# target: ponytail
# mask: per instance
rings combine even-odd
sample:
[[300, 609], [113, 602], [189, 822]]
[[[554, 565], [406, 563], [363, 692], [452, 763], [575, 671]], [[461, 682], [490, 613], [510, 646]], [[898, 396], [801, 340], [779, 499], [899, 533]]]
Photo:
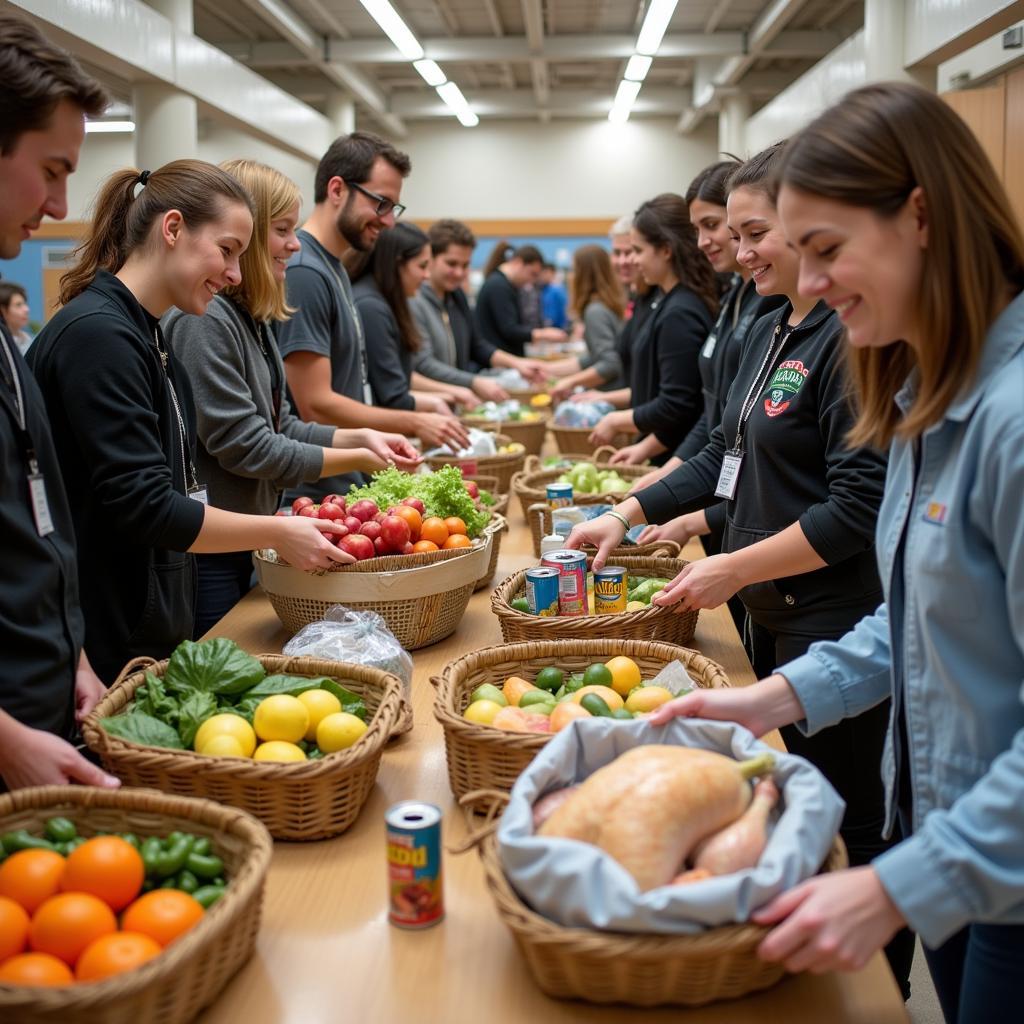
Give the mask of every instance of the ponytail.
[[484, 267], [483, 274], [485, 279], [491, 275], [501, 264], [512, 258], [514, 254], [514, 250], [508, 240], [503, 239], [497, 242], [488, 258]]

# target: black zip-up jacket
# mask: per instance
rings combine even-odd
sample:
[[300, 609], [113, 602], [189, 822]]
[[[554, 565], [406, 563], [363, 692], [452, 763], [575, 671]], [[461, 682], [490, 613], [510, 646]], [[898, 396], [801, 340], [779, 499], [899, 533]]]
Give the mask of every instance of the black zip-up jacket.
[[518, 290], [499, 268], [492, 272], [483, 283], [477, 296], [474, 313], [477, 329], [481, 337], [492, 345], [520, 357], [525, 354], [525, 344], [532, 339], [532, 328], [523, 321]]
[[631, 381], [633, 344], [638, 333], [652, 311], [654, 305], [661, 296], [660, 289], [650, 288], [642, 295], [631, 292], [632, 313], [625, 322], [616, 340], [616, 350], [622, 362], [622, 377], [625, 382]]
[[684, 284], [678, 284], [652, 306], [652, 311], [636, 334], [632, 344], [630, 380], [634, 422], [641, 435], [653, 434], [672, 453], [700, 417], [702, 408], [700, 378], [697, 363], [700, 350], [712, 326], [712, 318], [704, 302]]
[[[115, 276], [101, 271], [91, 285], [53, 316], [30, 349], [31, 363], [45, 399], [76, 533], [87, 650], [98, 675], [109, 683], [129, 659], [139, 655], [166, 658], [181, 640], [191, 637], [196, 595], [195, 559], [186, 552], [198, 536], [204, 517], [203, 505], [187, 497], [186, 464], [194, 458], [195, 420], [192, 392], [186, 374], [160, 338], [168, 358], [166, 374], [155, 342], [159, 324]], [[172, 379], [185, 428], [186, 450], [183, 446], [167, 378]]]
[[[853, 421], [845, 370], [841, 323], [825, 303], [820, 303], [790, 332], [761, 389], [746, 426], [741, 467], [733, 500], [726, 501], [727, 517], [723, 550], [732, 552], [774, 535], [797, 521], [812, 547], [827, 564], [819, 570], [747, 586], [738, 592], [753, 621], [771, 630], [826, 637], [845, 632], [883, 600], [873, 550], [875, 525], [884, 487], [887, 457], [872, 448], [849, 448], [844, 438]], [[768, 352], [776, 347], [792, 308], [788, 302], [776, 315], [761, 318], [749, 334], [721, 422], [703, 451], [637, 496], [649, 522], [661, 522], [712, 504], [725, 452], [734, 448], [741, 408]]]

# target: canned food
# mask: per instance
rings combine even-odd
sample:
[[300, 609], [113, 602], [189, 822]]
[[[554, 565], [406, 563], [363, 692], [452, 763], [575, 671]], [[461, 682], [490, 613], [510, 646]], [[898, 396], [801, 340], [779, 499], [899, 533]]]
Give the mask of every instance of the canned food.
[[396, 926], [413, 929], [429, 927], [444, 918], [441, 855], [441, 811], [437, 806], [417, 801], [404, 801], [392, 806], [385, 814], [390, 901], [389, 921]]
[[625, 568], [617, 566], [607, 566], [594, 572], [594, 610], [596, 614], [624, 612], [626, 608], [628, 588], [628, 574]]
[[573, 503], [574, 495], [572, 483], [565, 483], [555, 482], [547, 485], [546, 490], [548, 504], [550, 508], [559, 508], [571, 506]]
[[587, 559], [585, 553], [572, 550], [562, 550], [546, 553], [542, 559], [542, 566], [556, 568], [559, 572], [559, 614], [563, 616], [583, 616], [588, 614], [589, 608], [587, 594]]
[[531, 614], [543, 616], [557, 616], [559, 612], [559, 586], [560, 574], [557, 568], [541, 567], [526, 570], [526, 595]]

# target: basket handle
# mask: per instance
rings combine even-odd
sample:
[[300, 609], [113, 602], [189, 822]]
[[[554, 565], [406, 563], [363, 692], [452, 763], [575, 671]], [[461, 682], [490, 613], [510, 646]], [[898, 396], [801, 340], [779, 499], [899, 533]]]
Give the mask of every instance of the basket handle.
[[674, 558], [678, 557], [681, 549], [680, 543], [668, 539], [655, 542], [652, 551], [652, 555], [658, 551], [663, 552], [667, 557]]
[[125, 665], [110, 688], [116, 686], [127, 677], [142, 669], [147, 669], [157, 664], [157, 660], [146, 656], [139, 656], [131, 660]]
[[526, 456], [522, 472], [525, 474], [529, 474], [538, 471], [541, 467], [541, 463], [539, 457], [536, 455], [531, 453]]
[[610, 456], [615, 454], [617, 450], [613, 445], [600, 445], [592, 452], [592, 460], [595, 464], [603, 459], [606, 461]]
[[460, 854], [479, 846], [483, 841], [495, 832], [500, 815], [508, 804], [510, 797], [508, 792], [492, 789], [482, 789], [465, 793], [458, 801], [461, 808], [472, 810], [479, 807], [485, 810], [485, 819], [479, 828], [471, 829], [467, 836], [460, 842], [449, 844], [447, 848], [452, 854]]
[[434, 675], [429, 677], [429, 681], [434, 688], [437, 689], [443, 684], [444, 680], [443, 676], [438, 675]]

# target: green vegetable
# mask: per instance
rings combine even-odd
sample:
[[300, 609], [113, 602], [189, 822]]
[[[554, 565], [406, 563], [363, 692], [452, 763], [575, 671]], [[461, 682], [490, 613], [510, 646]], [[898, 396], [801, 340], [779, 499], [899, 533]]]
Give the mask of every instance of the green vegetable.
[[593, 716], [609, 718], [613, 717], [612, 711], [604, 699], [596, 693], [591, 692], [584, 695], [580, 701], [580, 705]]
[[223, 872], [224, 864], [222, 859], [214, 855], [201, 855], [192, 850], [186, 860], [186, 868], [200, 878], [209, 880], [215, 878]]
[[255, 711], [262, 699], [258, 697], [252, 697], [246, 696], [237, 704], [221, 703], [219, 710], [222, 711], [237, 714], [246, 719], [251, 725], [253, 722]]
[[584, 683], [582, 674], [572, 674], [565, 680], [564, 687], [565, 693], [572, 694], [583, 687]]
[[342, 705], [342, 710], [357, 716], [365, 722], [367, 719], [367, 710], [364, 702], [360, 696], [347, 689], [331, 679], [323, 679], [321, 687], [338, 698]]
[[265, 672], [260, 662], [227, 638], [220, 637], [197, 642], [183, 641], [172, 653], [164, 678], [165, 686], [173, 694], [183, 694], [195, 690], [206, 691], [222, 696], [240, 695], [253, 687], [264, 678]]
[[307, 760], [317, 760], [321, 759], [325, 756], [322, 750], [314, 745], [307, 753]]
[[182, 750], [185, 746], [175, 728], [150, 715], [135, 711], [113, 717], [100, 719], [100, 723], [107, 732], [119, 738], [144, 745]]
[[134, 697], [134, 706], [136, 710], [176, 726], [179, 709], [178, 701], [174, 697], [167, 693], [163, 680], [147, 672], [145, 678], [145, 683], [136, 690]]
[[168, 878], [180, 872], [185, 865], [195, 840], [192, 836], [173, 834], [165, 848], [156, 859], [156, 873], [163, 878]]
[[525, 613], [530, 613], [529, 601], [524, 597], [514, 598], [510, 603], [510, 606], [515, 610]]
[[325, 678], [306, 678], [296, 677], [280, 674], [267, 676], [244, 694], [246, 699], [258, 698], [262, 699], [269, 696], [280, 694], [295, 696], [309, 690], [322, 688]]
[[538, 688], [555, 693], [564, 683], [564, 674], [561, 670], [554, 666], [547, 666], [538, 673], [535, 679], [535, 684]]
[[204, 856], [210, 853], [211, 847], [210, 839], [206, 837], [201, 837], [196, 839], [195, 843], [193, 844], [192, 853]]
[[54, 850], [54, 844], [48, 840], [32, 835], [25, 828], [6, 833], [0, 839], [0, 843], [8, 855], [25, 850], [36, 849]]
[[209, 909], [224, 893], [224, 887], [215, 885], [206, 885], [196, 890], [192, 895], [205, 909]]
[[518, 706], [521, 708], [526, 709], [534, 705], [541, 704], [553, 706], [556, 702], [554, 695], [546, 690], [538, 690], [534, 691], [529, 691], [522, 696]]
[[178, 732], [182, 742], [186, 749], [192, 749], [196, 733], [203, 722], [217, 713], [218, 707], [216, 698], [212, 693], [198, 690], [187, 694], [181, 700], [178, 721]]
[[66, 843], [77, 837], [77, 830], [74, 824], [69, 819], [61, 817], [50, 818], [45, 824], [44, 831], [46, 838], [54, 842]]
[[146, 876], [150, 876], [156, 874], [158, 859], [163, 851], [163, 844], [159, 837], [152, 836], [145, 839], [142, 843], [140, 849], [140, 854], [144, 864]]
[[184, 892], [191, 894], [195, 892], [199, 887], [199, 881], [195, 874], [186, 868], [179, 872], [174, 880], [176, 888]]
[[497, 502], [493, 495], [488, 491], [480, 489], [478, 490], [479, 500], [482, 505], [492, 506], [497, 504]]
[[119, 836], [127, 842], [138, 851], [140, 848], [140, 842], [137, 836], [132, 833], [120, 833]]
[[612, 710], [611, 715], [612, 718], [622, 720], [632, 720], [634, 717], [633, 713], [624, 707]]

